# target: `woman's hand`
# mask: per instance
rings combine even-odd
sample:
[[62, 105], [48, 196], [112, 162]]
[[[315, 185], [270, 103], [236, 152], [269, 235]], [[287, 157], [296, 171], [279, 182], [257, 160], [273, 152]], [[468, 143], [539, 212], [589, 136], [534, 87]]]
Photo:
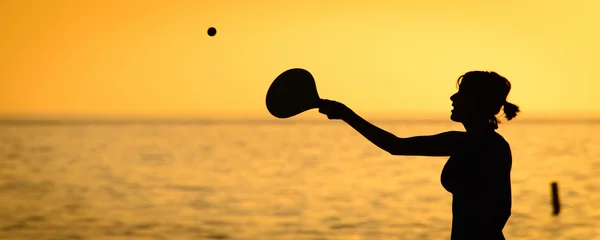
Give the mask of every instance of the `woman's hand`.
[[335, 101], [324, 99], [320, 102], [319, 108], [319, 112], [325, 115], [330, 119], [343, 119], [348, 116], [352, 112], [348, 107], [341, 103]]

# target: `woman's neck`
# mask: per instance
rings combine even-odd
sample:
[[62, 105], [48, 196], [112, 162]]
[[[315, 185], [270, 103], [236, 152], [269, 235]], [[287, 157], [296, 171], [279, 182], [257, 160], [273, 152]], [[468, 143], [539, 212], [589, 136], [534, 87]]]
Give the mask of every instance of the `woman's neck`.
[[490, 122], [486, 121], [471, 121], [469, 122], [463, 122], [463, 126], [464, 126], [466, 131], [470, 133], [477, 133], [494, 132], [494, 128]]

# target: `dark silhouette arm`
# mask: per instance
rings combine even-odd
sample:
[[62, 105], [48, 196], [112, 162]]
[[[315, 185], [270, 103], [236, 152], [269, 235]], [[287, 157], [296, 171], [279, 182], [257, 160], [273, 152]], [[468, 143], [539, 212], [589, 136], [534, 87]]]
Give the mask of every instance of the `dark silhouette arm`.
[[352, 111], [348, 111], [350, 112], [342, 119], [371, 142], [383, 150], [393, 155], [433, 156], [450, 156], [456, 150], [464, 136], [464, 132], [451, 131], [429, 136], [418, 136], [406, 138], [400, 138], [370, 123]]

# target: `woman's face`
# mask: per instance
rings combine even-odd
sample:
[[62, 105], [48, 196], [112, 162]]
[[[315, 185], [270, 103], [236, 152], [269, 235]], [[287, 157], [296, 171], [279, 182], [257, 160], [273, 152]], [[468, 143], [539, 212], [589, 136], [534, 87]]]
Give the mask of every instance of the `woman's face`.
[[[451, 112], [451, 120], [465, 124], [467, 122], [472, 123], [484, 121], [489, 121], [491, 117], [492, 117], [499, 112], [501, 108], [501, 104], [495, 104], [494, 101], [500, 93], [493, 89], [490, 82], [486, 80], [466, 78], [462, 78], [457, 92], [449, 98], [451, 99], [453, 108]], [[506, 99], [506, 93], [503, 98]]]
[[451, 115], [450, 117], [452, 121], [458, 122], [462, 122], [463, 117], [462, 117], [464, 109], [463, 102], [459, 99], [461, 94], [460, 91], [449, 97], [452, 102], [452, 106]]
[[478, 115], [477, 112], [476, 99], [472, 96], [468, 95], [465, 91], [459, 87], [459, 91], [450, 97], [450, 99], [452, 102], [453, 109], [451, 111], [451, 117], [450, 117], [452, 121], [464, 123], [465, 120], [470, 119]]

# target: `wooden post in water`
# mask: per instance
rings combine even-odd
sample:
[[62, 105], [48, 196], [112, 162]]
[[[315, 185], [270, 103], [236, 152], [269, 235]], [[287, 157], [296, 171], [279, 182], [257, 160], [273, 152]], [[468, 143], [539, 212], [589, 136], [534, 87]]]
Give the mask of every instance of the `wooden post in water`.
[[552, 192], [552, 199], [553, 211], [553, 215], [556, 216], [560, 213], [560, 204], [558, 192], [558, 187], [557, 182], [552, 182], [551, 186]]

